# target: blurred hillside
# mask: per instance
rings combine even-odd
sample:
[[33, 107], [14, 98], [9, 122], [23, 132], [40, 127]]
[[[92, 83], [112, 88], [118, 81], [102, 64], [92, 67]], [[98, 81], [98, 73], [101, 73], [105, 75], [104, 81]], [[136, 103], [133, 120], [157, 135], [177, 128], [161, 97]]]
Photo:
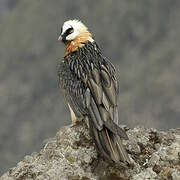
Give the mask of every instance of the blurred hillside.
[[118, 74], [120, 70], [120, 95], [119, 102], [120, 122], [129, 126], [140, 125], [162, 129], [166, 129], [180, 126], [180, 82], [179, 78], [180, 74], [180, 40], [179, 36], [180, 32], [180, 26], [179, 22], [180, 12], [180, 0], [160, 0], [156, 1], [148, 0], [123, 0], [119, 1], [103, 0], [96, 1], [72, 0], [67, 1], [63, 0], [40, 0], [36, 1], [10, 0], [7, 1], [3, 0], [0, 3], [0, 60], [1, 64], [0, 69], [0, 115], [1, 119], [0, 134], [0, 174], [12, 166], [26, 154], [40, 149], [39, 144], [43, 139], [54, 136], [59, 127], [70, 122], [70, 118], [67, 108], [64, 104], [64, 100], [57, 86], [57, 65], [59, 60], [64, 54], [64, 46], [57, 41], [61, 26], [65, 20], [72, 18], [79, 18], [87, 25], [105, 54], [117, 66]]

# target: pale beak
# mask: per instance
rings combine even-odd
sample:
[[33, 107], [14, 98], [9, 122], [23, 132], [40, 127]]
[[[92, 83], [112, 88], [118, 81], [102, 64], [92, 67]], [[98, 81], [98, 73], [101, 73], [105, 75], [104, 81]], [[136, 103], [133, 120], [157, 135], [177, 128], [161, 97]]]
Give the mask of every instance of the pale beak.
[[62, 36], [61, 35], [58, 37], [58, 41], [61, 42], [62, 40]]

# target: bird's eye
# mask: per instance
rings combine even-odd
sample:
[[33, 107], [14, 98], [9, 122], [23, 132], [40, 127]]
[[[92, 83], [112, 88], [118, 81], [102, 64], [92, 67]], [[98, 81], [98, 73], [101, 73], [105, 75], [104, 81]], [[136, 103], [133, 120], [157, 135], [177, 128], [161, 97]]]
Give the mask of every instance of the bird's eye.
[[68, 35], [69, 34], [73, 33], [74, 30], [72, 29], [74, 28], [70, 28], [66, 31], [68, 31]]

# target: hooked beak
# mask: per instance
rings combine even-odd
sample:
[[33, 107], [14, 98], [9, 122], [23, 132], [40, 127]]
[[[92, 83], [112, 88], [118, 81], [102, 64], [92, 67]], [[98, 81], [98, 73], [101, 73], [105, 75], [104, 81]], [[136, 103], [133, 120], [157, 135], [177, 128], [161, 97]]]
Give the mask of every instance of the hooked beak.
[[61, 42], [62, 40], [62, 36], [61, 35], [58, 37], [58, 41]]
[[66, 37], [66, 36], [61, 34], [58, 38], [58, 41], [61, 42], [66, 43], [67, 42]]

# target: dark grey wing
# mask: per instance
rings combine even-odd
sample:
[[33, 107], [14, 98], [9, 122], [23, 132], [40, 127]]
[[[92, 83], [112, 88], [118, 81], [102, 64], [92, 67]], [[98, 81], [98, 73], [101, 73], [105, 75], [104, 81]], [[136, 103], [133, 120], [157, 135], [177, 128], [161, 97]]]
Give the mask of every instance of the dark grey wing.
[[97, 148], [104, 156], [109, 157], [116, 162], [122, 161], [127, 163], [131, 163], [129, 157], [122, 143], [121, 138], [128, 139], [128, 137], [125, 131], [119, 127], [117, 123], [118, 121], [117, 99], [118, 95], [118, 84], [117, 80], [115, 76], [115, 70], [112, 64], [107, 61], [103, 61], [105, 62], [100, 64], [100, 68], [95, 66], [93, 68], [89, 74], [86, 81], [87, 83], [86, 98], [88, 95], [89, 99], [87, 109], [88, 109], [90, 116], [89, 124], [91, 133]]
[[99, 126], [96, 127], [100, 130], [104, 124], [109, 130], [110, 130], [114, 133], [119, 135], [121, 138], [128, 139], [127, 135], [126, 135], [125, 131], [118, 126], [118, 109], [117, 102], [119, 90], [118, 82], [115, 75], [115, 70], [113, 65], [107, 60], [100, 64], [100, 68], [96, 68], [95, 65], [88, 77], [87, 84], [92, 96], [91, 104], [91, 108], [96, 115], [97, 116], [96, 121], [98, 122], [93, 122]]

